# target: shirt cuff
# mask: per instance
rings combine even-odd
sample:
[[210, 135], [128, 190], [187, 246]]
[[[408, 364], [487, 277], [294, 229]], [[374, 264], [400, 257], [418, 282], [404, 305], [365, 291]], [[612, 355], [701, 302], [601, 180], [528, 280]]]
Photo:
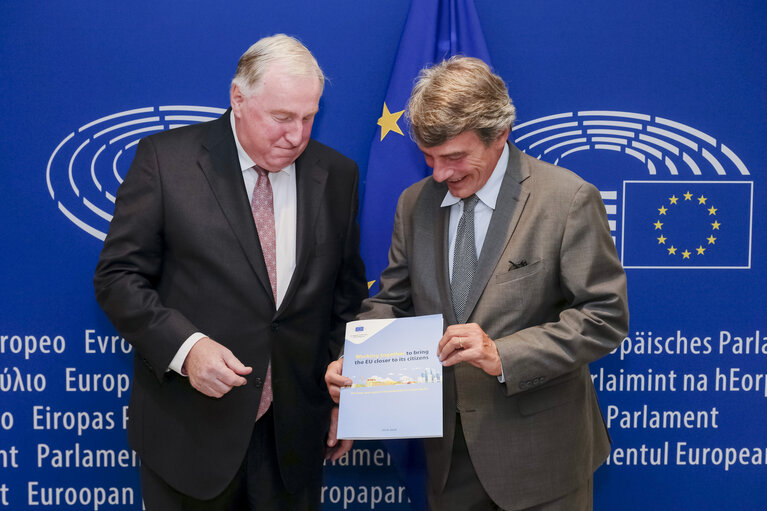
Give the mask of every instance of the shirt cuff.
[[188, 354], [197, 341], [208, 336], [201, 333], [197, 332], [188, 337], [177, 352], [169, 365], [168, 370], [171, 370], [183, 376], [187, 376], [182, 370], [183, 365]]
[[[500, 384], [501, 383], [505, 383], [505, 377], [502, 360], [501, 361], [501, 375], [498, 375], [497, 378]], [[496, 343], [496, 348], [498, 351], [499, 359], [500, 357], [500, 352], [498, 349], [498, 347]]]

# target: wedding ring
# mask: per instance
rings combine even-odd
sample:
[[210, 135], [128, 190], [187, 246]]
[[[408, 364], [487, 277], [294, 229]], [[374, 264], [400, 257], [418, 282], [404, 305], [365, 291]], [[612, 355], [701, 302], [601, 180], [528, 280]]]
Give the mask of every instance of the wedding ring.
[[462, 337], [458, 337], [459, 347], [460, 349], [464, 349], [462, 343]]

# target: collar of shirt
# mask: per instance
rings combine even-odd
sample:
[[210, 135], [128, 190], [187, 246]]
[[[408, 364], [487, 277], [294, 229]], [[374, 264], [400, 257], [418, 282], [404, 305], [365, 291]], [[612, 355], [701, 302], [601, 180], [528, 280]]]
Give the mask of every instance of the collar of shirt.
[[[497, 199], [503, 180], [509, 159], [510, 152], [508, 143], [506, 143], [500, 157], [490, 177], [483, 187], [476, 193], [481, 202], [492, 210], [495, 209]], [[443, 207], [449, 207], [454, 205], [462, 200], [454, 196], [448, 191], [440, 206]]]

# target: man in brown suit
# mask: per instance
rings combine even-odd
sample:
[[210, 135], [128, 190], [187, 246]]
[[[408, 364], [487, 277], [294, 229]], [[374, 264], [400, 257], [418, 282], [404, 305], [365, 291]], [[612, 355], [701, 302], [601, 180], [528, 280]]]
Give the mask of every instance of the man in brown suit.
[[[388, 266], [381, 276], [379, 294], [365, 301], [359, 319], [396, 317], [442, 313], [448, 326], [438, 346], [444, 370], [444, 438], [425, 439], [430, 507], [434, 510], [586, 510], [592, 507], [592, 474], [609, 454], [609, 439], [587, 365], [617, 348], [629, 327], [625, 275], [616, 252], [598, 189], [573, 173], [523, 154], [507, 139], [516, 114], [503, 81], [478, 59], [455, 57], [422, 72], [407, 105], [412, 134], [434, 174], [406, 189], [398, 201]], [[341, 376], [341, 359], [330, 364], [326, 377], [332, 397], [337, 399], [341, 386], [351, 383]]]

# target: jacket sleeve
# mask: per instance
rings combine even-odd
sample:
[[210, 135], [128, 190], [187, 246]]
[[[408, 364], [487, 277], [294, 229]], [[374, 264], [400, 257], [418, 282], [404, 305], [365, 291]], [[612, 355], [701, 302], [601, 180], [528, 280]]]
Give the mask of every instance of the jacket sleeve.
[[410, 214], [405, 206], [407, 190], [399, 198], [396, 210], [391, 243], [388, 255], [388, 265], [380, 275], [379, 292], [374, 296], [364, 301], [358, 319], [365, 319], [406, 317], [414, 315], [414, 310], [412, 300], [409, 261], [406, 241], [407, 237], [406, 228]]
[[563, 306], [557, 320], [527, 327], [509, 335], [495, 340], [501, 357], [505, 379], [506, 391], [508, 395], [527, 390], [569, 373], [609, 353], [623, 341], [628, 329], [628, 314], [626, 278], [612, 239], [603, 205], [598, 190], [591, 184], [584, 182], [575, 190], [567, 210], [559, 251], [559, 279]]
[[142, 361], [161, 379], [174, 355], [186, 338], [198, 329], [178, 311], [164, 305], [156, 289], [163, 269], [164, 239], [163, 206], [163, 185], [155, 148], [151, 137], [143, 139], [138, 145], [136, 155], [124, 181], [117, 192], [114, 215], [95, 271], [94, 284], [97, 301], [120, 334], [133, 345]]
[[364, 265], [359, 251], [360, 239], [360, 228], [357, 220], [358, 208], [358, 195], [359, 173], [355, 163], [354, 176], [351, 185], [351, 197], [346, 226], [341, 266], [336, 279], [333, 297], [333, 305], [329, 347], [330, 351], [330, 359], [334, 360], [342, 352], [345, 335], [346, 322], [353, 321], [359, 310], [361, 301], [368, 296]]

